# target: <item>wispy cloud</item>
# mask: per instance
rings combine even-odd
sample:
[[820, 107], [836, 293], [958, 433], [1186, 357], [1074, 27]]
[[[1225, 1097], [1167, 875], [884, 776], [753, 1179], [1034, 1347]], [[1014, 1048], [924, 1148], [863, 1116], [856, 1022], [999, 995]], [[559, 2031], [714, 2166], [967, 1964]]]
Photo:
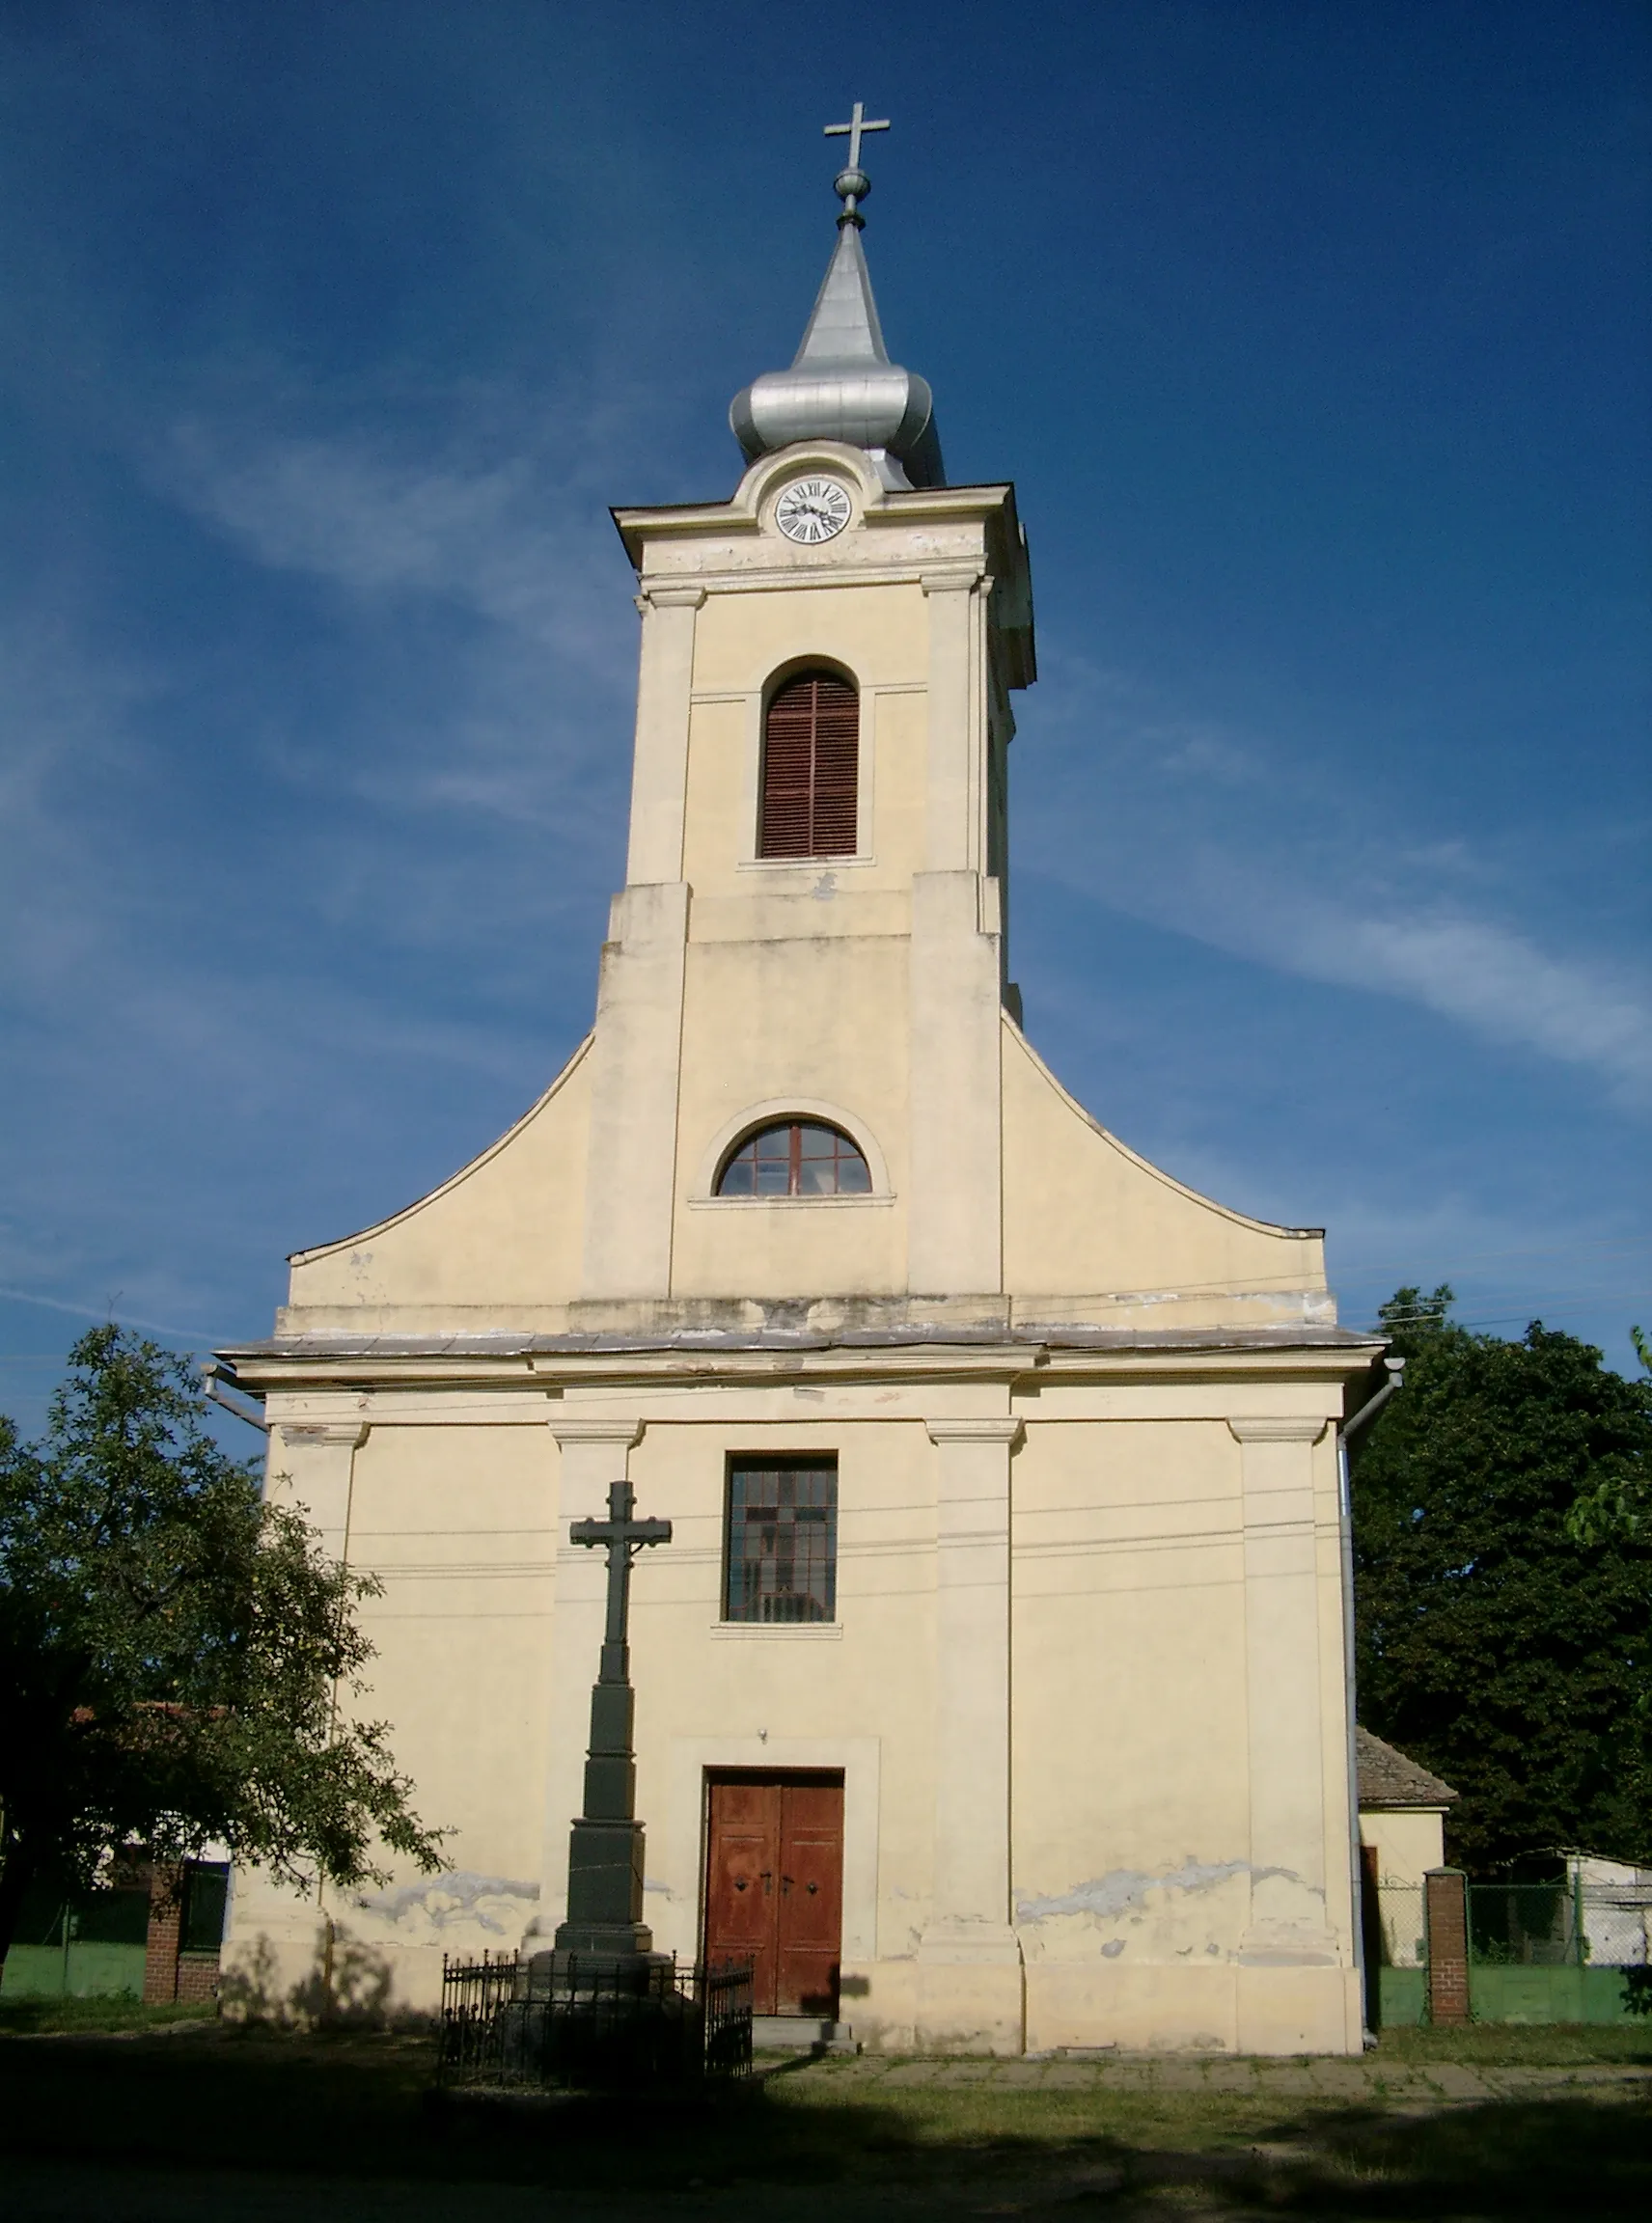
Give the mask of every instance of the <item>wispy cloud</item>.
[[[1177, 717], [1128, 676], [1071, 662], [1060, 670], [1048, 727], [1060, 754], [1045, 777], [1030, 863], [1073, 889], [1151, 923], [1304, 978], [1400, 998], [1495, 1040], [1593, 1072], [1621, 1110], [1652, 1107], [1652, 982], [1610, 953], [1557, 950], [1518, 910], [1518, 889], [1466, 834], [1414, 819], [1301, 749], [1225, 733]], [[1099, 780], [1108, 787], [1105, 812], [1092, 807]]]
[[1476, 1028], [1491, 1037], [1596, 1070], [1625, 1105], [1652, 1104], [1652, 994], [1605, 964], [1547, 955], [1528, 935], [1488, 920], [1460, 916], [1360, 917], [1318, 905], [1305, 920], [1313, 939], [1296, 960], [1310, 976], [1413, 998], [1429, 1008]]
[[[354, 428], [289, 432], [200, 414], [174, 425], [151, 455], [156, 484], [261, 563], [313, 577], [361, 597], [430, 596], [446, 600], [536, 642], [607, 681], [623, 601], [612, 590], [622, 576], [602, 511], [584, 489], [591, 458], [569, 454], [566, 439], [549, 455], [526, 427], [515, 444], [490, 420], [507, 406], [467, 390], [448, 398], [447, 422], [432, 439], [366, 433]], [[307, 397], [309, 414], [330, 415], [326, 395]]]

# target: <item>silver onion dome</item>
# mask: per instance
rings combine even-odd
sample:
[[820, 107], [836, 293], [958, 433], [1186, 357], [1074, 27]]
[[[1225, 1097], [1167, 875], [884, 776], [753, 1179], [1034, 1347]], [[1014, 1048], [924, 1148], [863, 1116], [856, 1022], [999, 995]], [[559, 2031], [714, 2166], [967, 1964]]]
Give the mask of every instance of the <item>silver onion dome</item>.
[[866, 450], [884, 483], [893, 487], [928, 487], [946, 482], [930, 389], [925, 379], [889, 361], [860, 235], [864, 222], [857, 206], [871, 189], [865, 172], [856, 164], [839, 174], [835, 188], [844, 203], [837, 244], [797, 355], [788, 370], [763, 373], [735, 397], [729, 420], [748, 462], [799, 441], [825, 437]]

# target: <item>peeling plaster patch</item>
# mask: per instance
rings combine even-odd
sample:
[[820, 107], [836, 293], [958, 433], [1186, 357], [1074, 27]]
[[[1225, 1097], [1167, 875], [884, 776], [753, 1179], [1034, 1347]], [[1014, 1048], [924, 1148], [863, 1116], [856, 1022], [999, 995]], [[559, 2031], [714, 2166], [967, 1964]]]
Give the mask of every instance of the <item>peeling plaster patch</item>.
[[1018, 1899], [1017, 1919], [1030, 1925], [1061, 1916], [1089, 1915], [1104, 1920], [1116, 1919], [1153, 1891], [1207, 1891], [1238, 1876], [1249, 1876], [1253, 1882], [1277, 1878], [1305, 1882], [1295, 1872], [1276, 1867], [1254, 1867], [1243, 1860], [1200, 1864], [1190, 1856], [1179, 1869], [1157, 1876], [1131, 1870], [1117, 1870], [1059, 1896]]
[[1123, 1952], [1125, 1944], [1124, 1939], [1115, 1939], [1105, 1942], [1101, 1948], [1102, 1956], [1110, 1959], [1115, 1958]]
[[[539, 1895], [538, 1882], [510, 1880], [468, 1872], [455, 1872], [423, 1883], [406, 1886], [399, 1890], [358, 1897], [355, 1904], [365, 1911], [375, 1912], [399, 1925], [410, 1916], [421, 1916], [437, 1931], [456, 1923], [473, 1922], [500, 1935], [520, 1926], [514, 1907], [497, 1903], [537, 1901]], [[509, 1914], [509, 1920], [495, 1919]]]

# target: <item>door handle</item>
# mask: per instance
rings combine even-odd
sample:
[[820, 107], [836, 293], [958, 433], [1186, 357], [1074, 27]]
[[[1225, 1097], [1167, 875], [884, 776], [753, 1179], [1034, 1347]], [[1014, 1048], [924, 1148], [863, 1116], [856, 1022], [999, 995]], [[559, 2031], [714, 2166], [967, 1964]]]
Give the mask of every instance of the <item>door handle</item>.
[[763, 1870], [760, 1874], [760, 1879], [763, 1884], [765, 1896], [771, 1895], [771, 1889], [772, 1872]]
[[794, 1880], [788, 1876], [782, 1876], [782, 1889], [783, 1895], [788, 1894]]

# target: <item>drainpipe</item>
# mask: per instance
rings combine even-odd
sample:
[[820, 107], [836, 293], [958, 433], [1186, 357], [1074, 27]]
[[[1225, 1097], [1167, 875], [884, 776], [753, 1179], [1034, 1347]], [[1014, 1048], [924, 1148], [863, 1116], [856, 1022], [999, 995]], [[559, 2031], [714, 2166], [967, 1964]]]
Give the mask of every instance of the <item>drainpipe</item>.
[[239, 1419], [267, 1435], [271, 1426], [265, 1419], [234, 1401], [223, 1392], [225, 1388], [232, 1388], [241, 1395], [249, 1395], [229, 1371], [215, 1361], [204, 1361], [201, 1365], [205, 1393], [207, 1398]]
[[[1360, 1975], [1363, 2008], [1367, 1996], [1362, 1898], [1363, 1886], [1359, 1811], [1357, 1738], [1356, 1651], [1351, 1488], [1349, 1439], [1367, 1424], [1403, 1385], [1404, 1357], [1387, 1356], [1383, 1362], [1390, 1378], [1336, 1432], [1343, 1616], [1345, 1701], [1348, 1763], [1351, 1885], [1356, 1967]], [[1375, 2036], [1367, 2026], [1363, 2034], [1366, 2046], [1375, 2045]]]

